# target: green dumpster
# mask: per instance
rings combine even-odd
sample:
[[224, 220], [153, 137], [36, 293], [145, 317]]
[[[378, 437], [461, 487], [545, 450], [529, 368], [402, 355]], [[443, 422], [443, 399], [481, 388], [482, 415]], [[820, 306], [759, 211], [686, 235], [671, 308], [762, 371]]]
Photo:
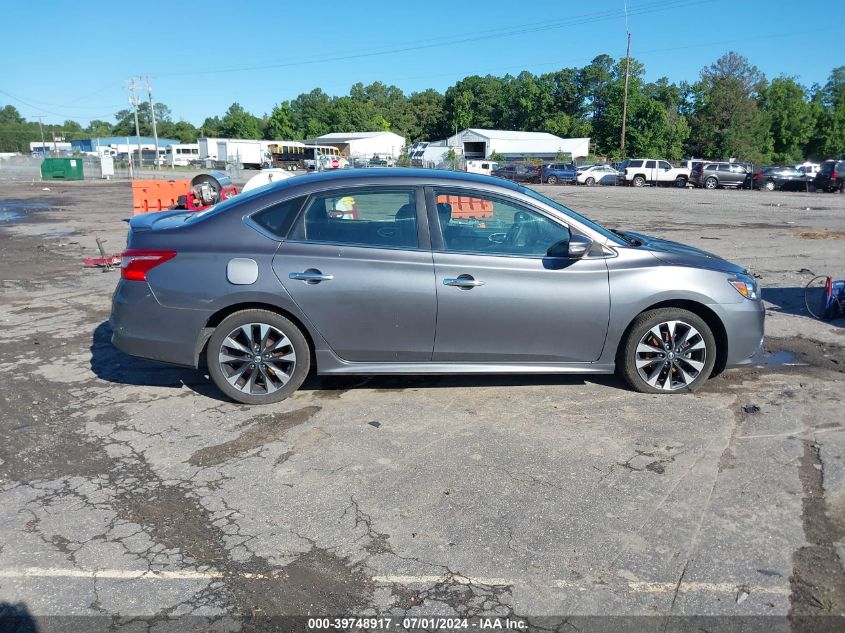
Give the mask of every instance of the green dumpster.
[[43, 180], [59, 179], [70, 180], [84, 180], [82, 159], [76, 158], [62, 158], [50, 157], [44, 159], [41, 165], [41, 175]]

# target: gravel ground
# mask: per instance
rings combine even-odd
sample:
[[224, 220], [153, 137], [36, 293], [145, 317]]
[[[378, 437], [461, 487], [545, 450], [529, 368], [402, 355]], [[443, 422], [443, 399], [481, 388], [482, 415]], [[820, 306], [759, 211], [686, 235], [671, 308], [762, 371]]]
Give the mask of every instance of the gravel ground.
[[842, 415], [845, 323], [812, 320], [803, 307], [803, 286], [817, 273], [845, 277], [845, 195], [543, 186], [537, 188], [607, 226], [632, 229], [698, 246], [747, 266], [759, 276], [768, 310], [766, 352], [757, 366], [725, 372], [694, 395], [667, 397], [632, 393], [616, 377], [442, 377], [310, 379], [302, 390], [280, 405], [250, 408], [224, 401], [200, 371], [169, 367], [124, 356], [111, 346], [107, 320], [117, 273], [83, 268], [82, 258], [97, 255], [96, 236], [114, 253], [123, 247], [131, 200], [127, 182], [74, 183], [0, 182], [0, 398], [0, 615], [35, 620], [39, 630], [243, 630], [307, 628], [303, 620], [265, 620], [277, 616], [369, 615], [395, 618], [427, 616], [507, 616], [536, 630], [597, 629], [611, 622], [589, 616], [638, 617], [612, 622], [650, 630], [673, 630], [678, 617], [719, 616], [697, 630], [804, 630], [843, 630], [840, 617], [845, 607], [845, 438]]

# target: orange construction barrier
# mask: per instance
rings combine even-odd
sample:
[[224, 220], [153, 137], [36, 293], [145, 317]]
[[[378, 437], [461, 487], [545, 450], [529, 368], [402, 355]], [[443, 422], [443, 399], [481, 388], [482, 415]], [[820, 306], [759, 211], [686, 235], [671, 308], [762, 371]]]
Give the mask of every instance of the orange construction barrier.
[[493, 217], [493, 205], [492, 201], [463, 196], [439, 195], [435, 198], [437, 204], [445, 203], [451, 205], [452, 211], [451, 216], [454, 218], [489, 218]]
[[186, 179], [178, 180], [135, 180], [131, 182], [133, 199], [133, 215], [166, 210], [176, 205], [179, 197], [187, 195], [190, 188], [190, 180]]

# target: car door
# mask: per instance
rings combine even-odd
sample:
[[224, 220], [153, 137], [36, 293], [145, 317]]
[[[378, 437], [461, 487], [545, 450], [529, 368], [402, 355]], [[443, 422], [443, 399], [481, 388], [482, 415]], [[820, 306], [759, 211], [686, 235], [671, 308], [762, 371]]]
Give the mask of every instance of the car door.
[[658, 161], [657, 170], [657, 179], [661, 182], [670, 182], [675, 180], [675, 176], [672, 170], [673, 170], [672, 165], [666, 161]]
[[[432, 236], [438, 307], [436, 337], [433, 357], [434, 361], [528, 363], [590, 362], [598, 359], [604, 346], [609, 316], [608, 272], [605, 259], [596, 256], [573, 260], [546, 256], [549, 247], [570, 237], [569, 227], [535, 205], [506, 196], [475, 189], [436, 187], [426, 190]], [[463, 200], [479, 211], [470, 217], [460, 214], [443, 200]]]
[[338, 356], [349, 361], [429, 361], [432, 354], [436, 316], [436, 295], [424, 202], [421, 190], [410, 187], [368, 186], [327, 191], [311, 195], [286, 241], [280, 247], [274, 259], [274, 270], [291, 297]]

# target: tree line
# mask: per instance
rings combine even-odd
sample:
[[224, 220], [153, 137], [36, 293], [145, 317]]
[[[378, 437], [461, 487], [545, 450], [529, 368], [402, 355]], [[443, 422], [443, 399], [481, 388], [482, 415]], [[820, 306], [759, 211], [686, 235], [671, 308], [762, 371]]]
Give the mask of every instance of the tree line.
[[[394, 130], [410, 142], [441, 139], [467, 127], [549, 132], [564, 137], [592, 137], [595, 154], [619, 159], [626, 60], [601, 54], [586, 65], [542, 74], [468, 76], [441, 92], [431, 89], [405, 94], [399, 87], [378, 82], [353, 85], [348, 95], [330, 96], [318, 88], [276, 105], [268, 115], [256, 116], [234, 102], [224, 114], [206, 118], [198, 128], [185, 120], [174, 121], [166, 104], [154, 104], [158, 136], [193, 143], [200, 136], [288, 140], [310, 138], [331, 132]], [[833, 69], [826, 84], [806, 87], [793, 77], [780, 76], [770, 80], [743, 56], [731, 51], [701, 70], [698, 81], [674, 83], [664, 77], [647, 83], [643, 63], [630, 59], [625, 153], [629, 156], [660, 157], [675, 160], [690, 156], [717, 159], [737, 158], [762, 164], [845, 156], [845, 65]], [[46, 141], [55, 133], [68, 139], [101, 136], [131, 136], [135, 134], [134, 113], [128, 109], [116, 113], [114, 123], [93, 119], [86, 128], [74, 121], [44, 127]], [[30, 141], [40, 140], [39, 123], [26, 121], [12, 105], [0, 110], [0, 151], [28, 151]], [[153, 135], [149, 103], [139, 105], [140, 134]]]

